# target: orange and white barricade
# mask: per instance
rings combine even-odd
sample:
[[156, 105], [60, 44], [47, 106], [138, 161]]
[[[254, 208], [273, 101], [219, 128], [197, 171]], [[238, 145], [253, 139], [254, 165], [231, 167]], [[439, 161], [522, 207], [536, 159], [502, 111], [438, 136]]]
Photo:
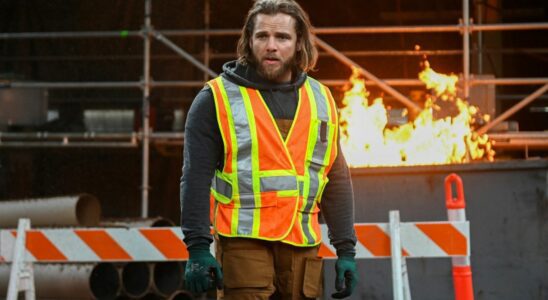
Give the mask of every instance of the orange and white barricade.
[[[470, 261], [470, 226], [465, 215], [465, 205], [463, 184], [459, 176], [451, 173], [445, 180], [446, 205], [448, 214], [448, 221], [440, 222], [399, 222], [399, 211], [391, 211], [389, 215], [390, 223], [370, 223], [356, 224], [355, 228], [358, 240], [356, 259], [392, 258], [394, 299], [411, 299], [405, 260], [407, 258], [449, 257], [452, 259], [455, 300], [474, 300]], [[330, 245], [322, 243], [319, 254], [326, 258], [336, 258], [335, 249]], [[457, 198], [453, 198], [452, 184], [456, 185]], [[327, 237], [327, 227], [322, 227], [322, 235]]]
[[[90, 228], [68, 229], [32, 229], [27, 231], [26, 248], [26, 255], [28, 261], [42, 263], [63, 262], [98, 262], [173, 261], [182, 261], [188, 259], [188, 253], [182, 239], [181, 229], [177, 227], [167, 227], [163, 228]], [[0, 261], [11, 262], [13, 258], [12, 254], [17, 235], [15, 230], [0, 230]]]
[[[390, 212], [390, 223], [368, 223], [354, 224], [358, 240], [356, 247], [356, 259], [365, 259], [392, 258], [394, 289], [396, 299], [410, 299], [405, 260], [409, 258], [452, 257], [455, 295], [455, 300], [473, 300], [473, 292], [470, 263], [470, 228], [465, 216], [465, 206], [462, 180], [454, 173], [447, 177], [445, 182], [448, 217], [449, 221], [437, 222], [399, 222], [399, 211]], [[30, 262], [44, 263], [61, 262], [98, 262], [105, 261], [126, 262], [145, 261], [149, 262], [168, 261], [183, 261], [188, 259], [188, 253], [182, 239], [181, 229], [177, 227], [164, 227], [162, 228], [83, 228], [61, 229], [31, 229], [26, 232], [26, 260]], [[12, 262], [17, 234], [15, 230], [0, 230], [0, 262]], [[336, 250], [325, 240], [321, 243], [319, 255], [327, 259], [336, 259]], [[453, 198], [451, 186], [454, 182], [457, 188], [457, 198]], [[328, 236], [326, 226], [322, 225], [321, 230], [324, 237]]]

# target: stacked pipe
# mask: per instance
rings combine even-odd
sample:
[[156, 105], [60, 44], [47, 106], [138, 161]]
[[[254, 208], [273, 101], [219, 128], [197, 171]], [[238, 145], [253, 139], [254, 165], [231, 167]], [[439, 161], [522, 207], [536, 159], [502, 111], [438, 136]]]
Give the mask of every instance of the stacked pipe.
[[0, 228], [16, 228], [19, 218], [30, 218], [31, 226], [36, 227], [41, 227], [82, 226], [89, 227], [98, 225], [100, 220], [101, 210], [99, 201], [94, 196], [87, 194], [78, 194], [80, 195], [18, 200], [0, 201]]
[[[120, 294], [121, 287], [119, 271], [115, 265], [111, 263], [101, 263], [97, 264], [35, 264], [33, 265], [36, 294], [38, 298], [63, 299], [113, 299]], [[4, 297], [7, 293], [11, 264], [0, 264], [0, 297]]]
[[[118, 266], [112, 263], [84, 264], [34, 264], [35, 287], [38, 298], [57, 299], [193, 299], [193, 295], [183, 289], [183, 264], [179, 262], [165, 262], [153, 264], [138, 262]], [[7, 293], [11, 264], [0, 264], [0, 298], [4, 297]]]
[[[38, 298], [63, 299], [193, 299], [193, 295], [183, 289], [184, 262], [177, 261], [170, 262], [88, 263], [33, 264], [36, 293]], [[143, 219], [128, 218], [124, 219], [109, 219], [100, 221], [101, 208], [98, 199], [88, 194], [47, 198], [4, 201], [0, 201], [0, 228], [16, 228], [19, 218], [30, 218], [32, 228], [41, 227], [118, 227], [122, 228], [171, 227], [176, 225], [171, 221], [160, 217]], [[6, 263], [0, 263], [0, 299], [6, 295], [9, 281], [11, 265]]]

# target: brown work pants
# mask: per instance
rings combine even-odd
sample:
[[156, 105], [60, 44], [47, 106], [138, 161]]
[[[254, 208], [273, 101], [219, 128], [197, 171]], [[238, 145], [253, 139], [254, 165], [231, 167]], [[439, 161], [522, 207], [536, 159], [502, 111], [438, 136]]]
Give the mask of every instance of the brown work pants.
[[273, 242], [254, 239], [220, 237], [218, 258], [223, 268], [224, 288], [224, 300], [279, 299], [287, 300], [304, 299], [314, 299], [321, 296], [322, 290], [322, 260], [317, 255], [319, 247], [297, 247], [279, 242]]

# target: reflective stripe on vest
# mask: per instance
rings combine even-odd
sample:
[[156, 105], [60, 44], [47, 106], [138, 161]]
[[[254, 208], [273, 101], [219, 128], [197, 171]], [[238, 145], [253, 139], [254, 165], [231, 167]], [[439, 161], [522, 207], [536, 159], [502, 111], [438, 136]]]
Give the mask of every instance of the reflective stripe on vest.
[[221, 77], [208, 82], [214, 95], [217, 118], [224, 146], [224, 160], [223, 169], [217, 171], [212, 181], [211, 193], [215, 201], [213, 213], [214, 226], [219, 235], [249, 237], [270, 240], [278, 240], [300, 246], [316, 245], [322, 240], [318, 222], [318, 206], [324, 187], [328, 180], [326, 176], [337, 154], [337, 118], [334, 102], [328, 89], [315, 80], [308, 78], [299, 90], [299, 103], [293, 124], [285, 141], [281, 137], [275, 121], [258, 91], [239, 86]]

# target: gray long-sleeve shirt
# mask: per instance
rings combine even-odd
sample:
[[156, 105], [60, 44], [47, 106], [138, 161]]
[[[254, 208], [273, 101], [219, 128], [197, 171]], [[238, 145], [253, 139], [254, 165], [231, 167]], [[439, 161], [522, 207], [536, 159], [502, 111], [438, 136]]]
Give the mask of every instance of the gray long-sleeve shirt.
[[[210, 186], [215, 170], [222, 167], [224, 153], [222, 140], [216, 117], [214, 99], [211, 91], [207, 86], [198, 93], [192, 104], [188, 114], [185, 129], [183, 174], [181, 180], [181, 224], [185, 243], [190, 248], [196, 245], [202, 245], [211, 243], [209, 215], [210, 211]], [[329, 181], [324, 191], [320, 205], [321, 213], [329, 229], [329, 238], [332, 244], [336, 247], [338, 254], [353, 255], [356, 238], [353, 226], [354, 217], [353, 212], [353, 194], [349, 171], [342, 152], [340, 151], [328, 175]], [[306, 74], [300, 73], [290, 84], [275, 84], [264, 81], [255, 71], [252, 67], [239, 64], [231, 61], [223, 66], [223, 77], [240, 85], [254, 88], [259, 90], [274, 118], [278, 120], [294, 120], [298, 99], [297, 91], [306, 79]]]

